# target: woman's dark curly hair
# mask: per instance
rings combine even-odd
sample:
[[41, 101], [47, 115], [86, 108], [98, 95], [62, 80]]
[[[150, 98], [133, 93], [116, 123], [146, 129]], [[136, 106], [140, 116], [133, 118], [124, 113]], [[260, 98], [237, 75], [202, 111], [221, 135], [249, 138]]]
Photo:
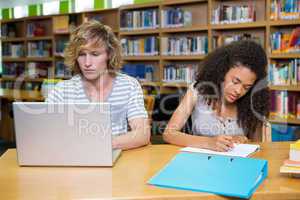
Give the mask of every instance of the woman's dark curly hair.
[[[225, 76], [229, 70], [237, 65], [242, 65], [248, 68], [256, 74], [257, 79], [251, 89], [243, 96], [237, 100], [237, 117], [239, 126], [241, 127], [248, 138], [253, 138], [256, 128], [261, 127], [263, 118], [267, 117], [269, 110], [269, 93], [266, 80], [265, 82], [267, 59], [264, 49], [254, 41], [246, 40], [239, 41], [233, 42], [228, 45], [218, 48], [209, 54], [200, 64], [196, 78], [196, 82], [194, 85], [200, 95], [204, 98], [206, 102], [222, 102], [222, 84], [224, 81]], [[261, 89], [255, 91], [258, 85]], [[208, 84], [201, 84], [203, 83], [210, 83]], [[213, 84], [216, 87], [212, 87]]]

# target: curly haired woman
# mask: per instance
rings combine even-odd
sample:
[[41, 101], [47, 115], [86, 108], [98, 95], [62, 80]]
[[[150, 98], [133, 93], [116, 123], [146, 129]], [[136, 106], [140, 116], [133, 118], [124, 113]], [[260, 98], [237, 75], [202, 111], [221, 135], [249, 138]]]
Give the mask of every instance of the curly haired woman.
[[[232, 148], [234, 143], [243, 143], [250, 139], [254, 141], [261, 140], [263, 121], [268, 114], [269, 92], [265, 81], [267, 60], [266, 55], [262, 47], [253, 41], [243, 40], [244, 41], [233, 42], [226, 46], [221, 47], [212, 52], [204, 59], [199, 68], [196, 80], [188, 89], [180, 104], [173, 114], [163, 135], [164, 140], [169, 143], [183, 146], [187, 146], [203, 148], [219, 151], [227, 151]], [[192, 135], [180, 132], [190, 115], [192, 120]]]
[[[96, 21], [89, 21], [82, 24], [72, 32], [70, 41], [65, 50], [65, 64], [73, 71], [74, 75], [71, 79], [58, 83], [49, 95], [46, 101], [51, 103], [66, 102], [68, 103], [73, 102], [81, 103], [98, 102], [108, 102], [111, 106], [111, 115], [113, 142], [113, 148], [124, 149], [129, 149], [134, 148], [148, 144], [150, 139], [150, 130], [147, 119], [147, 113], [145, 109], [142, 90], [140, 85], [137, 80], [124, 74], [118, 72], [121, 62], [121, 52], [119, 43], [111, 28]], [[130, 128], [128, 132], [128, 123]]]

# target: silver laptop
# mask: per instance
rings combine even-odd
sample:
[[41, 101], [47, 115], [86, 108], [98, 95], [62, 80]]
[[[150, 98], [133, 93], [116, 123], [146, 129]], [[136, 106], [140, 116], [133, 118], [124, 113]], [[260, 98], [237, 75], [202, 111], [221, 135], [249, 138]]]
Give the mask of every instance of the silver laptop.
[[16, 142], [18, 161], [19, 165], [24, 166], [113, 166], [122, 150], [112, 150], [112, 135], [110, 113], [110, 103], [73, 103], [67, 104], [61, 103], [57, 104], [40, 102], [14, 102], [13, 107], [15, 126]]

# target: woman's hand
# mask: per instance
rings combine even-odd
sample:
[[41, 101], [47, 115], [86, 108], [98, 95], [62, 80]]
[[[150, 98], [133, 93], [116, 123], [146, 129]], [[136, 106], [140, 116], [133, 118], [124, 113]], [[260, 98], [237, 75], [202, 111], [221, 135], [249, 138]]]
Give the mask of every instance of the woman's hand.
[[211, 150], [223, 152], [228, 151], [233, 148], [233, 140], [232, 136], [222, 135], [218, 135], [220, 136], [216, 136], [209, 138], [208, 145], [208, 149], [212, 149]]
[[232, 136], [233, 140], [233, 144], [234, 143], [240, 144], [248, 142], [248, 138], [246, 136], [242, 135], [234, 135], [236, 136]]

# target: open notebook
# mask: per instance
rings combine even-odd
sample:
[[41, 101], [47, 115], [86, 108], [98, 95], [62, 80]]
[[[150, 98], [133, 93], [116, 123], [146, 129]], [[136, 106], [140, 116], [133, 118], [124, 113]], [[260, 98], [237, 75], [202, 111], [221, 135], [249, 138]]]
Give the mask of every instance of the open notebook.
[[225, 152], [221, 152], [205, 149], [188, 147], [182, 148], [181, 151], [190, 152], [202, 153], [209, 154], [213, 154], [229, 156], [246, 157], [255, 152], [260, 148], [260, 146], [256, 144], [234, 144], [234, 148], [232, 150]]

